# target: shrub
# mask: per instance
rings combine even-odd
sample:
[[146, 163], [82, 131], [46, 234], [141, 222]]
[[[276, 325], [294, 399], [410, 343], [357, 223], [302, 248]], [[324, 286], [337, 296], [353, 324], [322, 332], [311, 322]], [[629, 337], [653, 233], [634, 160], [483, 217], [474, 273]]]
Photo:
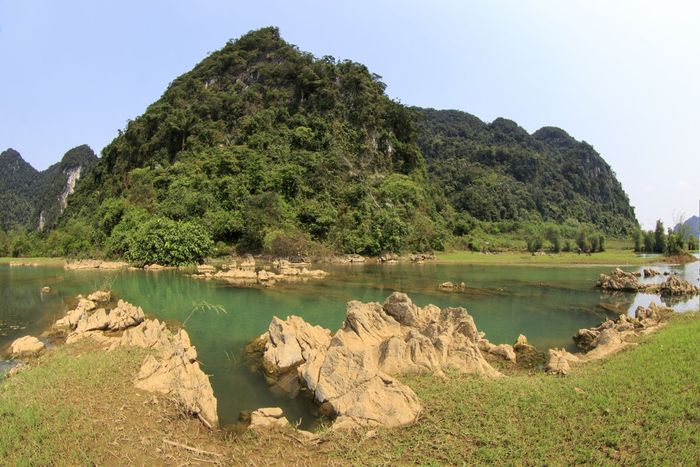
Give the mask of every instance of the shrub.
[[136, 264], [141, 266], [155, 263], [168, 266], [177, 266], [195, 263], [202, 263], [205, 257], [210, 254], [213, 248], [213, 243], [209, 233], [199, 224], [192, 222], [175, 221], [165, 218], [156, 217], [143, 223], [133, 234], [129, 243], [127, 258]]

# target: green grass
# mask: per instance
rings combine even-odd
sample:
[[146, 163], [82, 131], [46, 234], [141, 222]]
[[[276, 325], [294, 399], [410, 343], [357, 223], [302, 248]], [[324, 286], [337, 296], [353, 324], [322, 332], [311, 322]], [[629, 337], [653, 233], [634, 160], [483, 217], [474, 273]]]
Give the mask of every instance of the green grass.
[[465, 375], [449, 375], [445, 380], [427, 376], [401, 378], [415, 389], [425, 406], [423, 418], [417, 425], [399, 430], [381, 430], [376, 438], [353, 443], [350, 437], [336, 446], [333, 457], [353, 464], [420, 464], [425, 465], [494, 463], [498, 465], [586, 464], [591, 465], [621, 464], [632, 465], [696, 465], [700, 457], [700, 360], [697, 355], [700, 338], [700, 320], [695, 313], [675, 318], [663, 331], [644, 339], [642, 344], [602, 362], [588, 364], [575, 370], [573, 374], [563, 378], [543, 375], [524, 375], [488, 380]]
[[540, 266], [555, 265], [606, 265], [613, 266], [636, 265], [645, 265], [650, 263], [650, 259], [637, 256], [630, 250], [610, 249], [604, 252], [594, 253], [589, 256], [584, 254], [570, 253], [548, 254], [541, 256], [535, 256], [527, 252], [507, 252], [488, 254], [466, 251], [452, 251], [435, 253], [437, 262], [494, 265], [504, 264], [509, 265], [536, 265]]
[[0, 257], [0, 264], [8, 264], [12, 262], [26, 263], [31, 264], [36, 264], [40, 266], [63, 266], [65, 263], [65, 258], [57, 257]]
[[123, 391], [129, 386], [134, 390], [131, 381], [143, 358], [144, 352], [132, 349], [123, 349], [113, 352], [93, 351], [89, 348], [81, 352], [81, 346], [65, 346], [52, 350], [42, 357], [31, 370], [21, 372], [0, 384], [0, 457], [3, 465], [68, 465], [87, 464], [108, 458], [109, 443], [114, 439], [106, 420], [96, 416], [101, 410], [113, 412], [120, 408], [110, 406], [115, 391]]
[[93, 348], [79, 344], [51, 349], [29, 369], [0, 384], [0, 460], [7, 465], [142, 464], [153, 465], [194, 462], [202, 455], [163, 444], [165, 438], [219, 454], [215, 459], [225, 464], [405, 465], [485, 464], [510, 465], [578, 464], [605, 465], [696, 465], [700, 454], [700, 360], [697, 356], [700, 333], [700, 313], [676, 315], [665, 329], [641, 339], [640, 344], [604, 361], [578, 366], [567, 378], [521, 373], [498, 379], [486, 379], [469, 375], [449, 374], [445, 379], [427, 375], [400, 378], [415, 390], [423, 402], [424, 411], [417, 425], [398, 429], [381, 429], [371, 438], [362, 433], [324, 433], [320, 444], [302, 444], [293, 433], [237, 434], [224, 431], [207, 432], [196, 420], [178, 414], [167, 400], [154, 403], [155, 395], [133, 390], [133, 379], [143, 357], [143, 351], [125, 348], [112, 352], [95, 352]]

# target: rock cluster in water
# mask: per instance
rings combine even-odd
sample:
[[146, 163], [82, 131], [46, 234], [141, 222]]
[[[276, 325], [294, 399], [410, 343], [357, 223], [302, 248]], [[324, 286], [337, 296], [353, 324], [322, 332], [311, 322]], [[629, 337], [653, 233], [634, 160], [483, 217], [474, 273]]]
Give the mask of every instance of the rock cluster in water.
[[118, 262], [98, 260], [88, 259], [65, 263], [64, 268], [66, 270], [86, 270], [97, 269], [112, 270], [123, 269], [129, 267], [129, 264], [125, 262]]
[[392, 427], [410, 424], [416, 421], [422, 409], [420, 401], [414, 392], [391, 375], [407, 373], [430, 373], [442, 375], [446, 369], [495, 377], [501, 374], [483, 357], [482, 348], [508, 359], [515, 359], [512, 348], [491, 345], [477, 329], [472, 318], [464, 308], [417, 307], [404, 293], [393, 293], [383, 304], [352, 301], [347, 304], [347, 316], [341, 328], [334, 335], [326, 329], [308, 324], [301, 317], [291, 316], [284, 320], [274, 317], [267, 331], [248, 347], [262, 352], [262, 363], [270, 382], [278, 389], [294, 394], [302, 389], [308, 390], [324, 414], [335, 417], [334, 429], [380, 426]]
[[[209, 427], [218, 426], [217, 402], [207, 375], [201, 369], [197, 360], [197, 352], [184, 328], [174, 332], [170, 331], [165, 324], [155, 319], [146, 319], [141, 308], [120, 300], [112, 307], [108, 307], [111, 296], [110, 292], [99, 291], [91, 294], [86, 298], [80, 297], [76, 307], [55, 323], [55, 327], [67, 330], [66, 344], [70, 344], [85, 338], [91, 338], [107, 349], [112, 349], [122, 346], [134, 346], [151, 350], [144, 360], [135, 381], [135, 386], [140, 389], [170, 395], [189, 413], [197, 416]], [[113, 331], [122, 331], [120, 334]]]
[[[640, 274], [626, 272], [616, 267], [609, 275], [601, 274], [595, 286], [604, 290], [615, 291], [624, 291], [635, 292], [642, 291], [648, 293], [658, 293], [665, 296], [692, 295], [700, 293], [700, 289], [694, 285], [677, 276], [671, 275], [662, 284], [643, 284], [639, 282], [639, 278]], [[645, 270], [644, 277], [651, 277], [647, 274], [653, 275], [652, 270]]]
[[623, 314], [616, 321], [608, 320], [596, 327], [580, 329], [573, 338], [578, 347], [582, 349], [585, 353], [581, 355], [574, 355], [562, 349], [550, 349], [548, 361], [546, 368], [547, 372], [565, 375], [569, 373], [572, 364], [604, 358], [630, 345], [629, 338], [635, 336], [652, 332], [663, 326], [668, 319], [673, 313], [673, 309], [657, 305], [653, 303], [647, 308], [640, 306], [636, 309], [634, 318]]
[[219, 279], [237, 285], [260, 285], [268, 287], [278, 282], [287, 282], [322, 278], [327, 275], [326, 271], [307, 269], [307, 263], [295, 263], [285, 260], [277, 260], [272, 263], [272, 269], [256, 269], [256, 263], [252, 256], [245, 257], [239, 266], [235, 263], [226, 265], [220, 271], [210, 265], [198, 265], [197, 272], [192, 277], [204, 279]]

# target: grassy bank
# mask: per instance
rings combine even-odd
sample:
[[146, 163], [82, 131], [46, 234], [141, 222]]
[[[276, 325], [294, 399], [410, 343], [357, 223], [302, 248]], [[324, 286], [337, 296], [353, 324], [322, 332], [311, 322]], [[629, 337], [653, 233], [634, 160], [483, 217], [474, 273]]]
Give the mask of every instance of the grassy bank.
[[608, 250], [590, 255], [573, 253], [554, 253], [534, 256], [527, 252], [507, 252], [488, 254], [465, 251], [458, 251], [440, 252], [436, 254], [436, 261], [447, 263], [457, 263], [493, 265], [539, 265], [543, 266], [552, 265], [604, 265], [615, 266], [638, 265], [647, 265], [654, 262], [654, 258], [647, 258], [638, 256], [630, 250]]
[[414, 388], [424, 403], [424, 412], [418, 424], [403, 429], [377, 430], [375, 435], [325, 433], [318, 444], [306, 444], [291, 432], [260, 435], [204, 430], [200, 423], [181, 414], [167, 399], [135, 390], [132, 382], [143, 357], [143, 351], [121, 349], [114, 352], [94, 352], [88, 343], [52, 349], [35, 364], [36, 368], [19, 374], [0, 385], [0, 458], [7, 464], [157, 464], [190, 463], [251, 464], [340, 464], [568, 464], [572, 463], [603, 464], [689, 465], [697, 462], [700, 443], [700, 361], [697, 357], [697, 343], [700, 339], [700, 320], [697, 313], [676, 316], [665, 329], [642, 339], [641, 344], [605, 361], [581, 366], [566, 378], [524, 374], [493, 380], [453, 374], [444, 379], [425, 375], [401, 378]]
[[39, 266], [63, 266], [65, 263], [65, 259], [60, 257], [0, 257], [0, 264], [18, 263], [29, 264], [35, 264]]

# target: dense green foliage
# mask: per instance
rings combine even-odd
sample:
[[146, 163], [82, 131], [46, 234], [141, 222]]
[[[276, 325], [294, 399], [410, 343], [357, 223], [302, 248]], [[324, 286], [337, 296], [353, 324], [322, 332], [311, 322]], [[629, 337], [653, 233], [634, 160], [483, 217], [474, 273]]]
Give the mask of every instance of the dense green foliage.
[[589, 144], [577, 141], [561, 129], [550, 127], [543, 128], [531, 135], [514, 122], [500, 118], [488, 124], [465, 112], [450, 110], [415, 109], [423, 115], [419, 124], [419, 144], [426, 159], [431, 174], [438, 182], [457, 211], [469, 213], [478, 219], [489, 221], [509, 220], [538, 222], [543, 220], [562, 223], [569, 219], [591, 224], [608, 234], [625, 235], [631, 234], [637, 224], [634, 212], [625, 193], [610, 167]]
[[[495, 244], [491, 238], [505, 234], [525, 240], [530, 250], [572, 251], [581, 230], [586, 236], [577, 246], [583, 251], [602, 251], [600, 232], [619, 236], [631, 232], [636, 225], [633, 210], [613, 173], [593, 148], [554, 128], [543, 128], [531, 136], [512, 122], [500, 118], [488, 125], [464, 112], [411, 109], [389, 99], [379, 78], [360, 64], [331, 57], [316, 58], [281, 40], [277, 28], [264, 28], [232, 41], [171, 83], [164, 95], [128, 124], [106, 148], [96, 167], [83, 176], [57, 228], [42, 236], [15, 230], [4, 250], [65, 255], [104, 255], [146, 261], [135, 256], [131, 240], [144, 222], [152, 218], [198, 224], [216, 246], [214, 253], [227, 253], [233, 246], [240, 251], [261, 251], [284, 256], [334, 251], [375, 255], [384, 252], [443, 249], [447, 244], [479, 251], [511, 249], [513, 245]], [[51, 226], [56, 211], [42, 208]]]
[[62, 211], [60, 196], [65, 191], [68, 173], [79, 168], [82, 174], [89, 172], [96, 162], [97, 158], [93, 151], [87, 145], [81, 145], [68, 151], [59, 162], [40, 172], [24, 161], [19, 153], [13, 149], [9, 149], [0, 154], [0, 229], [6, 232], [13, 229], [22, 228], [33, 230], [39, 228], [39, 218], [43, 218], [45, 228], [55, 224]]
[[668, 255], [675, 255], [680, 253], [685, 250], [686, 245], [688, 250], [694, 250], [698, 247], [696, 238], [691, 234], [689, 229], [678, 229], [677, 225], [675, 230], [670, 228], [666, 232], [662, 220], [657, 220], [655, 230], [651, 231], [643, 231], [638, 229], [633, 235], [634, 245], [634, 251], [638, 252], [655, 253], [660, 253]]
[[362, 65], [329, 57], [317, 59], [282, 40], [276, 28], [265, 28], [232, 41], [173, 82], [162, 97], [129, 125], [105, 150], [96, 170], [80, 184], [63, 222], [81, 218], [99, 233], [98, 243], [108, 245], [111, 252], [119, 253], [111, 233], [122, 234], [121, 215], [134, 209], [177, 221], [199, 220], [210, 232], [214, 241], [236, 244], [243, 250], [258, 250], [280, 239], [304, 239], [347, 252], [374, 254], [389, 250], [441, 248], [448, 233], [442, 211], [450, 208], [435, 202], [438, 198], [428, 184], [423, 159], [417, 146], [413, 112], [385, 96], [383, 83]]
[[175, 221], [165, 218], [153, 218], [140, 225], [136, 229], [131, 231], [126, 257], [136, 265], [157, 264], [172, 266], [177, 266], [194, 263], [202, 263], [205, 257], [211, 252], [213, 245], [208, 232], [199, 225], [191, 222]]

